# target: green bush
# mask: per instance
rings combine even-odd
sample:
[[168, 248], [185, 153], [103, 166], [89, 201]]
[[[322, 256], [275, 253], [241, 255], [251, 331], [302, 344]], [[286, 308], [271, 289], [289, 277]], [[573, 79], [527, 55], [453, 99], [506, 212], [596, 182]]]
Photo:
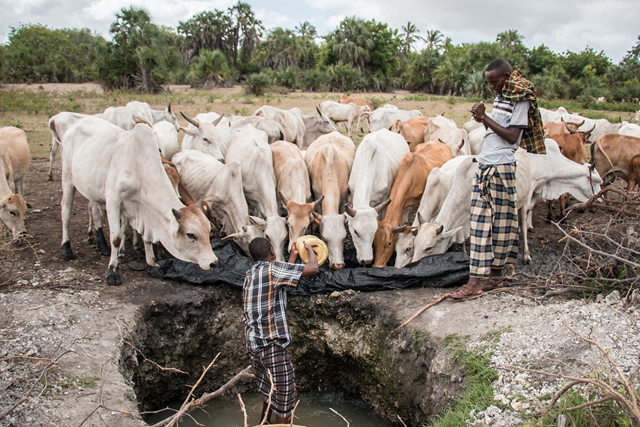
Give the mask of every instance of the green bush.
[[243, 85], [243, 89], [246, 94], [260, 96], [264, 95], [270, 88], [271, 84], [271, 80], [267, 74], [263, 72], [251, 74], [247, 77]]

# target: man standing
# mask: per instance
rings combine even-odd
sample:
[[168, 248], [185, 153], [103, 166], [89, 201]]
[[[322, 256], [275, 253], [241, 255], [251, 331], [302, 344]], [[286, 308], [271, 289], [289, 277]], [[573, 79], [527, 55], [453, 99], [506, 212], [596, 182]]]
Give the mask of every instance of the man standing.
[[480, 154], [477, 158], [478, 166], [474, 181], [471, 206], [470, 261], [470, 281], [449, 296], [455, 299], [461, 299], [480, 294], [484, 291], [502, 287], [502, 269], [506, 264], [515, 262], [518, 250], [518, 228], [516, 188], [516, 162], [515, 153], [519, 145], [528, 151], [538, 154], [545, 154], [544, 134], [534, 86], [527, 80], [504, 59], [496, 59], [488, 65], [485, 76], [496, 96], [490, 118], [486, 113], [484, 104], [480, 102], [473, 105], [471, 112], [474, 119], [485, 126], [486, 131]]
[[[275, 412], [276, 424], [290, 424], [296, 396], [294, 370], [287, 352], [291, 340], [286, 317], [287, 287], [296, 287], [300, 277], [314, 275], [319, 271], [315, 252], [305, 241], [304, 246], [310, 255], [308, 264], [295, 264], [298, 254], [295, 241], [291, 248], [289, 262], [277, 262], [275, 252], [269, 241], [264, 238], [255, 238], [248, 246], [252, 258], [255, 262], [247, 272], [244, 283], [244, 320], [246, 345], [254, 368], [254, 372], [258, 387], [265, 399], [261, 419], [270, 422], [271, 412]], [[270, 398], [271, 406], [267, 405]]]

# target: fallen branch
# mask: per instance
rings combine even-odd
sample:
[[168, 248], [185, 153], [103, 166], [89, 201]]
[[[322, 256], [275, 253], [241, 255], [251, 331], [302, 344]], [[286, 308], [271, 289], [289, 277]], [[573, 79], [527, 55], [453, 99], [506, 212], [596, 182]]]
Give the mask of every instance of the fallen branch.
[[351, 426], [350, 425], [350, 423], [340, 414], [332, 408], [329, 408], [333, 413], [337, 415], [346, 423], [347, 427]]
[[413, 315], [412, 317], [397, 328], [396, 328], [395, 332], [399, 331], [402, 328], [408, 324], [412, 321], [422, 313], [429, 308], [441, 302], [452, 294], [452, 292], [449, 292], [441, 297], [437, 300], [429, 304], [428, 304]]

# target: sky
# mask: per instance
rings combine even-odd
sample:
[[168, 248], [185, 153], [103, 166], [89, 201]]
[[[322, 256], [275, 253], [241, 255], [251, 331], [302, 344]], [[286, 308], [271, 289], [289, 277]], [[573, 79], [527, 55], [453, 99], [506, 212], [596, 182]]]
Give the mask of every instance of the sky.
[[[539, 0], [535, 1], [459, 0], [440, 1], [422, 0], [246, 0], [266, 29], [278, 27], [293, 29], [302, 22], [306, 21], [315, 26], [319, 35], [323, 36], [334, 30], [344, 18], [354, 16], [367, 20], [375, 19], [399, 30], [411, 21], [424, 36], [427, 30], [439, 30], [455, 44], [495, 41], [497, 34], [508, 29], [516, 29], [524, 38], [523, 42], [529, 49], [544, 44], [557, 53], [580, 52], [588, 46], [598, 52], [603, 51], [614, 63], [618, 63], [637, 42], [640, 31], [637, 9], [638, 0]], [[221, 0], [0, 0], [0, 42], [7, 43], [11, 28], [24, 24], [40, 24], [52, 28], [88, 28], [110, 40], [109, 28], [118, 11], [131, 6], [144, 8], [150, 15], [153, 23], [173, 27], [203, 11], [216, 9], [225, 10], [237, 1]]]

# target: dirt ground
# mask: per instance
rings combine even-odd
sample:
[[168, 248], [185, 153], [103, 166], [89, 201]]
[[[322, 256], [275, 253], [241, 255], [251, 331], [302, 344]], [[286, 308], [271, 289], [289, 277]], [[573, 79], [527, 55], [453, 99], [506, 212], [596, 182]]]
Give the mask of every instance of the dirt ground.
[[[185, 292], [190, 285], [150, 278], [145, 270], [139, 271], [128, 266], [144, 262], [144, 253], [127, 250], [121, 269], [123, 286], [109, 287], [105, 282], [108, 260], [87, 242], [87, 202], [80, 194], [76, 195], [71, 222], [71, 244], [77, 259], [65, 263], [60, 256], [61, 225], [60, 218], [60, 160], [55, 160], [54, 181], [47, 181], [48, 159], [34, 158], [27, 178], [25, 199], [29, 202], [26, 225], [30, 237], [20, 245], [8, 243], [6, 228], [2, 228], [5, 237], [0, 248], [0, 426], [47, 426], [88, 425], [133, 426], [145, 424], [126, 414], [135, 412], [135, 402], [130, 386], [118, 371], [117, 348], [140, 308], [163, 296]], [[455, 332], [478, 340], [488, 332], [509, 324], [518, 331], [527, 327], [524, 313], [539, 307], [542, 302], [531, 303], [528, 299], [511, 294], [496, 294], [463, 303], [445, 302], [436, 310], [417, 319], [410, 327], [430, 330], [439, 338]], [[564, 235], [545, 221], [546, 207], [539, 203], [534, 212], [535, 232], [530, 234], [529, 240], [533, 263], [527, 266], [518, 263], [514, 282], [525, 289], [532, 276], [548, 278], [564, 253], [565, 243], [560, 241]], [[380, 292], [370, 298], [380, 300], [381, 310], [391, 310], [401, 323], [422, 306], [451, 290], [425, 289]], [[578, 217], [585, 222], [601, 212], [571, 213], [570, 221]], [[620, 303], [618, 316], [637, 316]], [[50, 387], [40, 396], [41, 387], [29, 392], [31, 387], [46, 382]], [[557, 313], [549, 309], [549, 325], [557, 319]], [[567, 332], [565, 342], [556, 337], [559, 346], [574, 339]], [[99, 91], [99, 87], [84, 84], [83, 89]], [[588, 328], [592, 319], [586, 317], [582, 328]], [[41, 374], [55, 360], [46, 377]], [[539, 318], [540, 328], [544, 329], [545, 318]], [[173, 91], [188, 90], [188, 87], [174, 87]], [[523, 313], [520, 326], [516, 312]], [[566, 313], [574, 308], [561, 306]], [[26, 89], [42, 90], [32, 85]], [[227, 89], [232, 94], [238, 89]]]

